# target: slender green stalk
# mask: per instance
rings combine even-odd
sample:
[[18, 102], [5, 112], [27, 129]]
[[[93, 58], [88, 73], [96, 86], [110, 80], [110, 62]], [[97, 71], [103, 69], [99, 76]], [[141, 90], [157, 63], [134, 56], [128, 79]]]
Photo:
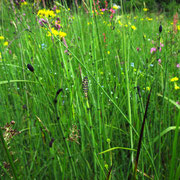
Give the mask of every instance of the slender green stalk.
[[66, 147], [69, 158], [71, 164], [72, 170], [74, 174], [74, 178], [72, 179], [77, 179], [77, 175], [74, 163], [73, 158], [71, 154], [71, 151], [68, 143], [65, 137], [64, 130], [61, 120], [59, 116], [58, 110], [57, 107], [57, 97], [59, 93], [57, 91], [56, 97], [54, 102], [55, 104], [55, 108], [57, 120], [59, 122], [60, 128], [61, 133], [64, 141], [64, 143]]
[[2, 130], [0, 127], [0, 138], [4, 149], [9, 162], [12, 170], [14, 179], [17, 180], [18, 178], [15, 166], [13, 161], [12, 156], [11, 156], [6, 143], [3, 136]]
[[[125, 65], [125, 73], [126, 81], [127, 91], [128, 107], [128, 116], [129, 122], [132, 126], [132, 121], [131, 110], [130, 91], [129, 82], [130, 81], [128, 75], [128, 71], [129, 67], [128, 69], [129, 59], [129, 45], [128, 48], [128, 56], [126, 59], [126, 45], [125, 34], [124, 36], [124, 49]], [[130, 127], [130, 136], [131, 148], [133, 149], [134, 146], [133, 139], [132, 127], [131, 125]], [[134, 154], [132, 150], [131, 159], [133, 165], [134, 159]]]
[[138, 145], [136, 157], [134, 169], [134, 174], [133, 179], [136, 179], [137, 170], [139, 158], [141, 147], [143, 135], [145, 125], [145, 121], [147, 117], [147, 113], [150, 100], [150, 98], [152, 89], [151, 87], [150, 93], [149, 93], [146, 105], [146, 107], [143, 120], [141, 128], [141, 132], [140, 133]]
[[93, 160], [94, 174], [94, 180], [98, 179], [97, 178], [97, 168], [96, 153], [96, 149], [95, 140], [93, 126], [94, 128], [92, 121], [91, 115], [90, 108], [88, 100], [88, 98], [86, 98], [86, 105], [88, 112], [88, 118], [91, 135], [92, 141], [93, 156]]
[[179, 111], [177, 118], [176, 124], [176, 128], [174, 137], [173, 146], [172, 155], [170, 169], [169, 179], [174, 179], [175, 177], [175, 173], [174, 169], [176, 165], [177, 167], [176, 161], [177, 153], [178, 137], [179, 132], [180, 120], [180, 113]]

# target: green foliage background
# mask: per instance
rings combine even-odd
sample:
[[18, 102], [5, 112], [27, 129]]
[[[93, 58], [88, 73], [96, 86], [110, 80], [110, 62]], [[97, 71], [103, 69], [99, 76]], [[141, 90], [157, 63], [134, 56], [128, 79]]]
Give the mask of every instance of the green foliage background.
[[[171, 16], [173, 12], [180, 12], [180, 3], [177, 2], [180, 0], [163, 0], [165, 1], [157, 0], [122, 0], [122, 4], [125, 11], [128, 12], [129, 12], [133, 10], [141, 9], [145, 7], [147, 7], [149, 10], [154, 12], [158, 10], [158, 11], [165, 12], [172, 12], [171, 14]], [[71, 7], [72, 7], [75, 1], [76, 0], [57, 0], [57, 2], [62, 2], [60, 3], [66, 4]], [[107, 0], [109, 8], [112, 4], [116, 3], [115, 4], [121, 5], [121, 0]], [[54, 0], [45, 0], [46, 4], [53, 4]], [[105, 4], [105, 0], [99, 0], [101, 6], [104, 7]], [[81, 4], [82, 2], [82, 0], [77, 0], [78, 4]], [[88, 5], [89, 1], [90, 0], [84, 0]], [[29, 0], [31, 2], [35, 0]], [[97, 0], [93, 0], [96, 2], [97, 2]]]

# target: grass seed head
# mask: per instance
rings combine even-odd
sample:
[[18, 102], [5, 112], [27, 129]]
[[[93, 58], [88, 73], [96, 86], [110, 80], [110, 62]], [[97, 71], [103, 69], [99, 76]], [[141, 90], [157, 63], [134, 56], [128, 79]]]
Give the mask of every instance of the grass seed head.
[[162, 31], [162, 25], [160, 25], [159, 28], [159, 33], [163, 32]]
[[83, 82], [83, 90], [86, 98], [88, 98], [88, 78], [86, 77], [84, 77]]
[[32, 72], [34, 72], [34, 69], [32, 65], [31, 64], [27, 64], [27, 68]]

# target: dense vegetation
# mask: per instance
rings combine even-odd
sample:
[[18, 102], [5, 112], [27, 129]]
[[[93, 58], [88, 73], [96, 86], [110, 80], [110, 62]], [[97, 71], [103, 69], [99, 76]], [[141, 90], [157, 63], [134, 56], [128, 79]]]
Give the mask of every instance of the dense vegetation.
[[180, 179], [180, 146], [179, 142], [180, 118], [180, 83], [179, 79], [180, 71], [180, 24], [178, 20], [178, 6], [172, 11], [155, 11], [147, 3], [156, 1], [137, 1], [126, 1], [131, 4], [126, 10], [125, 1], [98, 1], [94, 7], [93, 0], [75, 3], [69, 5], [65, 2], [55, 1], [50, 6], [37, 1], [1, 1], [0, 18], [0, 116], [0, 174], [2, 179], [128, 179]]

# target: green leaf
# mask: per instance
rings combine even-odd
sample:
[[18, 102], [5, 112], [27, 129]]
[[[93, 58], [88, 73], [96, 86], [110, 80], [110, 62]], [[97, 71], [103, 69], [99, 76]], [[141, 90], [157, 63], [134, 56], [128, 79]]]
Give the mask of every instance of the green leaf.
[[0, 81], [0, 85], [5, 84], [19, 82], [23, 82], [36, 83], [35, 81], [23, 80], [8, 80], [10, 81], [7, 80], [5, 81]]
[[134, 149], [123, 147], [114, 147], [112, 148], [111, 148], [99, 153], [99, 155], [102, 154], [112, 151], [118, 149], [120, 149], [132, 151], [137, 151]]
[[175, 179], [180, 179], [180, 163], [176, 171], [176, 174]]
[[[160, 137], [161, 137], [168, 133], [169, 131], [177, 129], [176, 128], [176, 126], [171, 126], [169, 127], [160, 133]], [[153, 141], [154, 144], [159, 138], [159, 135], [155, 137]], [[178, 129], [180, 130], [180, 126]]]
[[[174, 105], [179, 109], [180, 109], [180, 105], [178, 104], [173, 100], [168, 98], [169, 97], [164, 96], [164, 98], [164, 99], [168, 101]], [[158, 92], [157, 94], [158, 96], [163, 97], [163, 95], [159, 94]]]

